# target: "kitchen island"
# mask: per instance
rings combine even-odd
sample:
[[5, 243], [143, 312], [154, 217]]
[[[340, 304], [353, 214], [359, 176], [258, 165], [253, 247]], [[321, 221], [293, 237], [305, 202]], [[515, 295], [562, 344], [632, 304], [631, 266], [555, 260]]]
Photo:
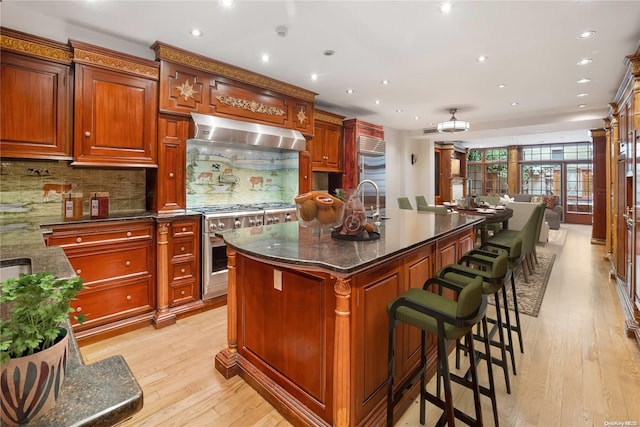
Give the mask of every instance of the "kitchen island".
[[[441, 267], [453, 262], [473, 247], [476, 225], [485, 220], [480, 217], [453, 213], [442, 215], [425, 212], [386, 209], [386, 219], [380, 227], [380, 239], [368, 241], [348, 241], [332, 239], [329, 229], [305, 228], [296, 222], [233, 230], [223, 233], [227, 246], [229, 275], [228, 290], [228, 346], [216, 355], [216, 369], [227, 378], [238, 374], [280, 411], [294, 425], [325, 426], [358, 426], [384, 425], [386, 403], [387, 343], [387, 303], [409, 288], [419, 287]], [[396, 351], [396, 384], [406, 381], [419, 366], [420, 331], [403, 324], [397, 334]], [[396, 408], [396, 418], [406, 410], [419, 390], [416, 383]], [[436, 351], [431, 345], [428, 352], [428, 370], [431, 374], [435, 371]]]

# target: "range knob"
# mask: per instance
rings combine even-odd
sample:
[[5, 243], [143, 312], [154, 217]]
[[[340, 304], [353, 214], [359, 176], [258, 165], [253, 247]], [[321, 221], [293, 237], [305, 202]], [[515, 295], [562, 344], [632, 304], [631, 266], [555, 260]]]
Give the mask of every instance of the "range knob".
[[210, 231], [215, 231], [217, 229], [217, 225], [214, 223], [210, 223], [209, 226]]
[[257, 218], [256, 221], [256, 226], [262, 226], [263, 224], [263, 220], [261, 218]]
[[236, 229], [241, 228], [242, 224], [240, 220], [237, 218], [236, 217], [234, 224], [234, 228]]
[[286, 213], [285, 218], [285, 222], [291, 222], [292, 220], [292, 218], [290, 214], [288, 213]]
[[273, 224], [274, 220], [274, 218], [272, 217], [268, 217], [267, 219], [267, 223], [268, 225]]
[[256, 220], [252, 218], [250, 218], [249, 221], [249, 226], [252, 227], [256, 225]]
[[220, 222], [218, 224], [218, 230], [222, 231], [225, 227], [224, 223]]
[[276, 217], [273, 218], [273, 222], [275, 223], [279, 223], [280, 219], [277, 215]]

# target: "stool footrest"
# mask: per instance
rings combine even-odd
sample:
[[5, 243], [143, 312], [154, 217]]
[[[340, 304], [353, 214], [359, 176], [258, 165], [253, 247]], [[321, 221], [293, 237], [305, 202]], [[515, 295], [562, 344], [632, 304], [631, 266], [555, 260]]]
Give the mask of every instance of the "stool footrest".
[[[454, 413], [454, 416], [462, 421], [466, 424], [473, 427], [482, 425], [480, 421], [473, 418], [467, 414], [458, 409], [454, 407], [453, 409]], [[439, 408], [444, 411], [446, 408], [445, 402], [440, 399], [436, 396], [426, 391], [425, 392], [425, 399], [435, 406]], [[445, 425], [441, 422], [445, 421], [446, 412], [442, 414], [442, 415], [436, 425]]]

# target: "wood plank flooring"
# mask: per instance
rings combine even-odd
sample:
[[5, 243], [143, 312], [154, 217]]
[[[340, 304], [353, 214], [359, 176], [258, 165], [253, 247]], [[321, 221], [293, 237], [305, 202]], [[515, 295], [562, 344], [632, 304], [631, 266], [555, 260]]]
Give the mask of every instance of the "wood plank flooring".
[[[591, 226], [562, 224], [569, 231], [563, 248], [547, 245], [557, 256], [538, 318], [522, 316], [525, 354], [516, 353], [518, 375], [511, 375], [512, 394], [506, 394], [501, 373], [496, 376], [500, 422], [502, 426], [544, 427], [555, 426], [603, 426], [607, 423], [629, 421], [640, 427], [640, 351], [634, 341], [626, 337], [623, 330], [623, 318], [615, 287], [608, 274], [609, 264], [603, 260], [604, 246], [590, 244]], [[238, 377], [226, 380], [214, 369], [214, 356], [226, 343], [226, 308], [223, 307], [180, 320], [174, 325], [158, 330], [149, 327], [80, 348], [87, 364], [115, 354], [123, 355], [144, 391], [144, 408], [124, 426], [189, 426], [202, 427], [290, 426], [286, 420]], [[473, 413], [470, 392], [454, 385], [454, 400], [461, 409]], [[415, 402], [395, 426], [419, 426], [418, 407]], [[489, 400], [482, 398], [485, 425], [494, 425]], [[433, 425], [439, 414], [439, 409], [427, 404], [427, 425]], [[482, 374], [485, 369], [483, 363], [479, 369]], [[434, 380], [428, 386], [434, 389]]]

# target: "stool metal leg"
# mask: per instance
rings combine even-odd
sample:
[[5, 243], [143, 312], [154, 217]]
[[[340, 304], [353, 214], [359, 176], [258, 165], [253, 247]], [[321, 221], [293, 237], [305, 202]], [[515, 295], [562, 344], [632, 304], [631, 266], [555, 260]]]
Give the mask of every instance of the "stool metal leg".
[[513, 326], [513, 329], [517, 334], [519, 342], [520, 348], [521, 353], [524, 353], [523, 346], [523, 342], [521, 334], [520, 318], [519, 313], [516, 290], [515, 279], [515, 274], [512, 274], [511, 279], [512, 292], [514, 303], [514, 308], [516, 325]]
[[502, 291], [504, 306], [504, 313], [506, 320], [505, 322], [507, 331], [508, 346], [507, 348], [510, 355], [511, 360], [512, 364], [513, 374], [517, 375], [515, 358], [514, 353], [513, 341], [512, 334], [512, 326], [510, 321], [510, 317], [507, 294], [506, 286], [502, 286]]

